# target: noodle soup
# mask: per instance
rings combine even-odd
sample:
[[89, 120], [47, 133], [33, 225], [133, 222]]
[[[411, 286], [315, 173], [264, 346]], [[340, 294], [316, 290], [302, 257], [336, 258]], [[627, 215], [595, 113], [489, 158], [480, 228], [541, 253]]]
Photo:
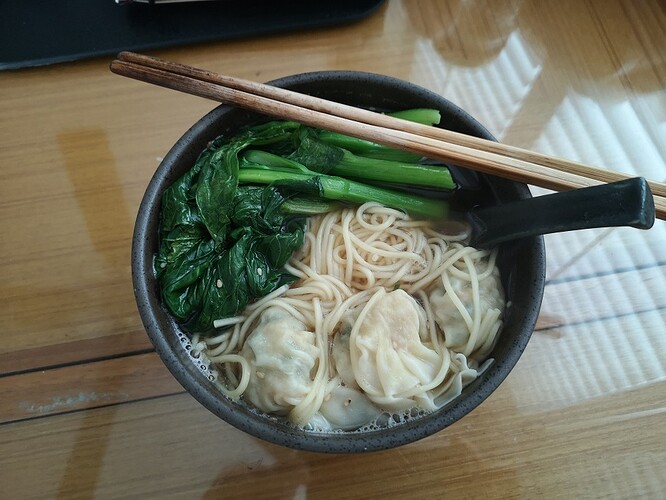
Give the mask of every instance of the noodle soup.
[[[203, 150], [221, 134], [233, 134], [246, 126], [263, 121], [265, 117], [220, 105], [189, 129], [165, 157], [146, 189], [137, 217], [132, 247], [132, 276], [138, 309], [147, 333], [162, 361], [188, 392], [208, 410], [241, 431], [278, 445], [317, 452], [354, 453], [397, 447], [436, 434], [478, 407], [506, 378], [519, 359], [528, 342], [537, 319], [544, 286], [545, 255], [542, 237], [502, 244], [494, 253], [463, 249], [465, 235], [436, 227], [415, 229], [431, 239], [430, 231], [443, 233], [445, 244], [421, 247], [438, 259], [446, 258], [450, 271], [429, 283], [401, 284], [399, 280], [426, 271], [429, 256], [408, 258], [386, 269], [383, 278], [375, 266], [387, 266], [388, 258], [379, 242], [373, 242], [382, 252], [373, 258], [360, 247], [356, 250], [367, 264], [351, 270], [341, 261], [349, 254], [340, 235], [341, 221], [357, 224], [356, 215], [337, 215], [337, 222], [311, 219], [303, 249], [286, 264], [302, 275], [289, 289], [281, 289], [273, 298], [283, 305], [256, 302], [223, 321], [214, 337], [192, 337], [165, 307], [154, 271], [155, 257], [160, 248], [159, 227], [163, 193], [190, 169]], [[441, 112], [443, 128], [492, 140], [492, 136], [470, 116], [446, 99], [413, 84], [385, 76], [356, 72], [319, 72], [296, 75], [275, 81], [274, 85], [360, 107], [384, 110], [433, 107]], [[249, 373], [260, 371], [266, 377], [268, 370], [257, 366], [267, 361], [256, 355], [261, 338], [249, 338], [263, 320], [263, 334], [279, 325], [291, 325], [289, 330], [304, 331], [300, 371], [309, 371], [310, 382], [292, 384], [289, 400], [272, 397], [277, 393], [250, 382]], [[497, 318], [476, 315], [470, 308], [460, 324], [477, 324], [475, 337], [457, 335], [447, 341], [432, 334], [430, 326], [458, 308], [455, 304], [441, 304], [433, 292], [445, 286], [445, 278], [464, 304], [476, 300], [472, 284], [478, 282], [478, 302], [484, 301], [486, 285], [500, 279], [505, 299], [491, 308], [501, 312]], [[407, 315], [418, 318], [418, 340], [412, 331], [405, 335], [416, 354], [410, 358], [390, 355], [393, 345], [375, 345], [377, 308], [399, 310], [385, 297], [395, 295], [403, 314], [392, 315], [392, 323]], [[481, 174], [479, 190], [470, 194], [470, 206], [503, 203], [530, 197], [528, 186]], [[420, 367], [415, 373], [406, 369], [407, 376], [424, 375], [419, 390], [408, 390], [399, 384], [383, 387], [385, 367]], [[367, 206], [358, 230], [369, 231], [363, 224], [382, 226], [390, 214]], [[340, 249], [323, 260], [307, 248], [333, 244]], [[424, 244], [410, 234], [401, 248], [395, 247], [397, 239], [388, 239], [390, 247], [398, 252]], [[252, 399], [277, 408], [277, 413], [267, 413], [253, 405]], [[408, 231], [386, 228], [393, 238], [404, 237]], [[319, 371], [320, 346], [326, 346], [327, 355]], [[359, 418], [351, 418], [348, 408], [362, 407]], [[365, 310], [364, 319], [352, 336], [355, 320]], [[242, 353], [250, 369], [243, 369], [242, 362], [233, 360]], [[449, 262], [453, 248], [462, 253], [459, 259]], [[398, 220], [396, 224], [421, 224], [415, 220]], [[361, 424], [375, 412], [380, 412], [375, 420]], [[297, 307], [311, 297], [311, 307]], [[344, 283], [348, 272], [352, 273], [352, 284]], [[492, 332], [494, 327], [500, 321], [501, 333]], [[349, 358], [343, 355], [349, 341]], [[285, 318], [288, 308], [294, 314]]]

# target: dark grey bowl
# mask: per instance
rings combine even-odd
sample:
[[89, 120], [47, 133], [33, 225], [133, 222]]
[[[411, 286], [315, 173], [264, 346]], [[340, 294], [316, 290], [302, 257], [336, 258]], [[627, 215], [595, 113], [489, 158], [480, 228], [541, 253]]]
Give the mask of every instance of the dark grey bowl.
[[[506, 313], [505, 326], [491, 356], [496, 360], [485, 373], [464, 389], [462, 395], [447, 406], [426, 416], [388, 429], [361, 433], [333, 433], [329, 434], [306, 432], [287, 423], [259, 415], [243, 404], [235, 403], [224, 397], [192, 361], [179, 339], [183, 334], [161, 304], [159, 289], [153, 271], [153, 257], [158, 247], [158, 230], [161, 195], [165, 189], [191, 167], [208, 142], [219, 135], [232, 133], [240, 127], [262, 119], [259, 115], [222, 105], [205, 116], [183, 135], [161, 163], [148, 186], [138, 212], [132, 245], [132, 266], [134, 290], [139, 312], [147, 332], [158, 354], [174, 376], [192, 396], [213, 413], [237, 428], [259, 438], [291, 448], [321, 452], [350, 453], [387, 449], [422, 439], [449, 426], [480, 405], [504, 380], [517, 362], [527, 344], [535, 325], [543, 294], [545, 271], [545, 253], [543, 239], [539, 236], [501, 245], [498, 262], [509, 305]], [[273, 81], [274, 85], [357, 106], [383, 110], [398, 110], [416, 107], [438, 108], [443, 116], [441, 127], [493, 140], [491, 134], [468, 114], [444, 98], [416, 85], [385, 76], [358, 72], [335, 71], [300, 74]], [[531, 197], [526, 185], [481, 174], [482, 189], [474, 194], [473, 204], [488, 205]]]

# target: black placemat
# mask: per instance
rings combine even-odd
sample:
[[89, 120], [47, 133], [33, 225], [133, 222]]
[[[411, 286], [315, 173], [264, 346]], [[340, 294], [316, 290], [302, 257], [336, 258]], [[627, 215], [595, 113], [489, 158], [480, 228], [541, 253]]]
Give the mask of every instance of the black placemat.
[[384, 0], [311, 0], [307, 1], [255, 0], [235, 1], [225, 0], [154, 5], [134, 3], [127, 5], [118, 5], [112, 0], [0, 0], [0, 70], [44, 65], [113, 54], [123, 50], [144, 50], [209, 41], [263, 35], [300, 29], [322, 27], [354, 21], [369, 15], [382, 4]]

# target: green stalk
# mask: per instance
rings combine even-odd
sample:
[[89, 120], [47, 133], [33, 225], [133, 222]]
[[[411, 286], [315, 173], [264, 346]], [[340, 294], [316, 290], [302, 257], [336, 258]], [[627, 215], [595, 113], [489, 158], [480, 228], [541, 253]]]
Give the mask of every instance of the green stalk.
[[[409, 163], [415, 163], [421, 160], [422, 156], [406, 151], [399, 150], [386, 146], [338, 133], [327, 131], [322, 131], [319, 135], [319, 139], [329, 144], [337, 146], [358, 155], [371, 158]], [[386, 113], [390, 116], [425, 125], [434, 125], [439, 124], [441, 117], [440, 113], [437, 109], [419, 108], [406, 110], [392, 113]]]
[[447, 190], [454, 190], [456, 185], [448, 168], [443, 166], [412, 163], [406, 163], [376, 159], [370, 159], [355, 155], [345, 151], [340, 161], [330, 170], [331, 174], [343, 177], [347, 177], [414, 186], [423, 186]]
[[243, 159], [251, 164], [258, 165], [265, 166], [271, 168], [275, 168], [287, 171], [293, 171], [308, 174], [313, 173], [305, 165], [281, 156], [261, 150], [248, 150], [243, 153]]
[[[330, 175], [412, 186], [423, 186], [447, 190], [454, 190], [456, 185], [448, 168], [443, 166], [406, 163], [384, 160], [367, 158], [355, 155], [345, 150], [340, 150], [340, 158], [334, 166], [324, 172]], [[313, 169], [309, 169], [299, 162], [259, 150], [247, 150], [242, 158], [256, 168], [261, 166], [288, 171], [299, 171], [303, 173], [314, 173]]]
[[319, 198], [303, 197], [293, 197], [285, 200], [280, 207], [281, 212], [286, 214], [311, 215], [316, 215], [330, 212], [340, 207], [340, 204], [333, 201]]
[[283, 187], [288, 187], [288, 183], [292, 182], [296, 188], [299, 183], [317, 181], [320, 187], [320, 195], [326, 199], [359, 204], [371, 201], [380, 203], [388, 207], [403, 210], [412, 215], [430, 218], [444, 218], [448, 212], [448, 206], [446, 202], [368, 185], [334, 176], [318, 174], [308, 174], [252, 168], [242, 168], [239, 172], [239, 183], [247, 183], [270, 184], [277, 182]]
[[396, 161], [408, 163], [415, 163], [421, 160], [422, 156], [413, 153], [392, 148], [361, 139], [329, 131], [322, 131], [319, 135], [319, 139], [323, 142], [349, 151], [360, 156], [377, 159], [391, 161]]
[[413, 122], [431, 126], [439, 124], [442, 116], [438, 110], [429, 108], [415, 108], [397, 112], [388, 113], [389, 116], [402, 119]]

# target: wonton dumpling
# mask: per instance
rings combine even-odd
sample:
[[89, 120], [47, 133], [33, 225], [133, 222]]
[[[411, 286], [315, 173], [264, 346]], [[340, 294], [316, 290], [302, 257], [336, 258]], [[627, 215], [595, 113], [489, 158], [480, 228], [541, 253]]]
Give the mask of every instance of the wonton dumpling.
[[360, 314], [351, 332], [350, 347], [352, 366], [356, 381], [374, 403], [384, 409], [405, 409], [417, 405], [422, 406], [422, 398], [426, 396], [419, 388], [423, 385], [430, 384], [438, 375], [442, 366], [442, 360], [439, 354], [422, 343], [418, 330], [424, 324], [420, 320], [423, 316], [418, 303], [404, 291], [399, 289], [388, 293], [383, 290], [377, 292], [381, 296], [376, 300], [371, 300]]
[[437, 407], [441, 407], [449, 403], [461, 395], [463, 389], [491, 364], [493, 360], [489, 360], [480, 367], [476, 368], [469, 366], [469, 362], [465, 355], [460, 353], [456, 353], [452, 355], [452, 363], [451, 367], [453, 374], [446, 383], [436, 389], [433, 394], [435, 403]]
[[[445, 346], [457, 352], [466, 351], [466, 355], [472, 353], [482, 346], [487, 339], [487, 335], [479, 335], [475, 340], [472, 346], [466, 349], [470, 336], [470, 330], [460, 311], [442, 285], [432, 291], [429, 297], [435, 319], [444, 334], [444, 342]], [[495, 272], [479, 282], [479, 303], [481, 311], [495, 309], [501, 312], [504, 308], [504, 298], [502, 286], [499, 277], [499, 272]], [[474, 312], [473, 296], [471, 282], [454, 277], [449, 277], [451, 286], [467, 311], [473, 318]]]
[[381, 414], [380, 410], [371, 403], [366, 396], [359, 391], [345, 386], [338, 386], [329, 394], [320, 407], [319, 412], [334, 429], [351, 430], [357, 429], [377, 418]]
[[312, 372], [319, 355], [319, 348], [315, 346], [315, 334], [307, 330], [304, 324], [279, 307], [272, 307], [262, 313], [258, 325], [248, 337], [240, 354], [248, 361], [251, 368], [249, 384], [244, 394], [245, 398], [259, 409], [268, 413], [286, 414], [310, 392], [312, 385]]

